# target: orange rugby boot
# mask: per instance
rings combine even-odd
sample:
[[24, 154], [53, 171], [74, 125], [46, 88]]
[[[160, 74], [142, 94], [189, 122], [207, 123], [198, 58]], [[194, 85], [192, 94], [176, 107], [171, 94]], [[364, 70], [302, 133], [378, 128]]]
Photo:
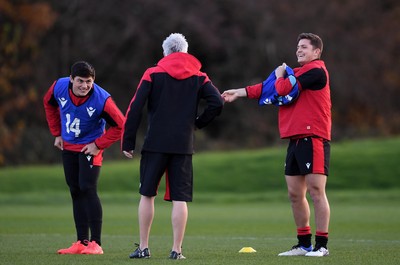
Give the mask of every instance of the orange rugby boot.
[[63, 249], [60, 249], [56, 252], [59, 254], [82, 254], [82, 250], [83, 252], [87, 247], [78, 240], [77, 242], [73, 243], [71, 247]]
[[103, 254], [103, 250], [100, 245], [97, 244], [96, 241], [90, 241], [92, 242], [88, 242], [88, 246], [82, 251], [82, 254]]

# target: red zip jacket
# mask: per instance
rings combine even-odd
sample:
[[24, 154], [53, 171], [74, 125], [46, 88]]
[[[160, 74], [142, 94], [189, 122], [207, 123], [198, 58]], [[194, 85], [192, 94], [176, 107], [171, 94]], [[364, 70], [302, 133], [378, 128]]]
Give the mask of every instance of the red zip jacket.
[[[148, 68], [143, 75], [135, 94], [131, 101], [128, 109], [126, 113], [126, 120], [123, 133], [121, 147], [123, 151], [128, 151], [135, 150], [137, 129], [138, 130], [144, 106], [147, 102], [148, 119], [147, 123], [148, 127], [143, 147], [144, 151], [179, 154], [193, 154], [194, 132], [195, 128], [201, 128], [207, 125], [217, 116], [221, 113], [223, 106], [223, 101], [219, 91], [212, 83], [206, 74], [200, 71], [201, 67], [201, 63], [192, 55], [185, 53], [176, 52], [162, 58], [155, 67]], [[198, 115], [198, 104], [201, 99], [205, 101], [206, 105], [203, 111]]]
[[[281, 138], [298, 138], [308, 136], [317, 136], [331, 141], [331, 105], [330, 92], [329, 75], [323, 60], [315, 60], [300, 67], [293, 69], [297, 80], [299, 84], [300, 94], [298, 99], [294, 103], [279, 107], [279, 129]], [[280, 78], [276, 80], [275, 86], [279, 95], [285, 95], [291, 87], [289, 79]], [[261, 94], [262, 83], [246, 87], [247, 98], [258, 98]]]
[[[109, 126], [105, 133], [94, 141], [96, 145], [99, 149], [103, 149], [107, 148], [120, 139], [124, 119], [123, 115], [110, 96], [106, 101], [101, 117], [104, 118]], [[59, 108], [57, 101], [54, 97], [54, 87], [57, 81], [55, 81], [44, 96], [43, 101], [47, 120], [51, 134], [56, 137], [61, 135], [61, 124]], [[74, 144], [64, 141], [63, 142], [65, 150], [80, 152], [81, 150], [86, 144]], [[76, 106], [78, 106], [85, 102], [91, 94], [91, 92], [85, 97], [78, 97], [73, 94], [70, 88], [69, 93], [71, 99]]]

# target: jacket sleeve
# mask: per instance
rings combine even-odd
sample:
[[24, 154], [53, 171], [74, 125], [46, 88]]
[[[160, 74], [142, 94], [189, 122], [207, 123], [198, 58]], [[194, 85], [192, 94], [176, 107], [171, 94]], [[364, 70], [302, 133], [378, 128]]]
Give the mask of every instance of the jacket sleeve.
[[61, 121], [58, 103], [57, 102], [54, 96], [54, 87], [56, 83], [56, 81], [55, 81], [46, 93], [43, 99], [44, 108], [46, 116], [46, 118], [49, 128], [51, 134], [55, 137], [60, 136], [61, 134]]
[[327, 82], [327, 77], [325, 71], [321, 68], [314, 68], [297, 77], [298, 82], [299, 82], [302, 89], [319, 90], [325, 87]]
[[109, 126], [109, 127], [103, 135], [95, 140], [95, 144], [99, 149], [103, 149], [107, 148], [117, 141], [121, 139], [122, 128], [124, 121], [124, 116], [111, 97], [109, 97], [106, 102], [104, 108], [102, 115], [102, 118], [104, 118]]
[[142, 78], [135, 94], [131, 100], [129, 106], [125, 115], [125, 123], [123, 127], [121, 146], [122, 151], [130, 151], [135, 150], [136, 138], [137, 131], [139, 127], [141, 121], [143, 108], [146, 102], [150, 92], [151, 86], [151, 82]]
[[206, 101], [207, 106], [201, 114], [197, 117], [195, 122], [195, 126], [200, 129], [206, 126], [216, 117], [222, 112], [223, 107], [224, 103], [220, 93], [217, 88], [213, 85], [211, 81], [207, 81], [203, 86], [200, 93], [200, 97]]
[[289, 94], [293, 87], [292, 83], [291, 83], [289, 78], [285, 78], [281, 77], [276, 80], [275, 85], [276, 90], [279, 95], [284, 96]]
[[259, 84], [248, 86], [245, 87], [247, 98], [253, 99], [257, 99], [260, 98], [262, 91], [262, 83], [257, 83]]

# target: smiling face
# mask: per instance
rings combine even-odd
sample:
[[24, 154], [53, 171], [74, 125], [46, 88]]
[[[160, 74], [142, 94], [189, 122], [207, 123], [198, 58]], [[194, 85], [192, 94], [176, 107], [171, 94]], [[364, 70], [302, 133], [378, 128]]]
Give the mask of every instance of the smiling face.
[[320, 58], [321, 51], [319, 48], [315, 48], [311, 43], [312, 42], [308, 39], [300, 39], [297, 46], [296, 54], [298, 61], [299, 65], [303, 65], [312, 61]]
[[72, 84], [72, 90], [74, 94], [75, 95], [81, 97], [85, 96], [89, 93], [93, 86], [94, 80], [92, 77], [85, 77], [75, 76], [73, 79], [71, 75], [70, 77], [70, 81]]

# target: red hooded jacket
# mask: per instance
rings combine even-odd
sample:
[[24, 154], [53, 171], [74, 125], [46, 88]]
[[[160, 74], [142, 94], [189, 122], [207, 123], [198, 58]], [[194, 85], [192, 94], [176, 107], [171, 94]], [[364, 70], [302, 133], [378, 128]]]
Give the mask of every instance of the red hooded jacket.
[[[147, 102], [148, 127], [143, 147], [145, 151], [164, 153], [187, 154], [193, 154], [194, 132], [195, 128], [201, 128], [207, 125], [217, 116], [221, 113], [223, 106], [223, 101], [219, 91], [212, 83], [206, 74], [200, 71], [201, 67], [201, 63], [193, 56], [189, 54], [177, 52], [169, 55], [161, 59], [155, 67], [148, 68], [143, 75], [135, 94], [131, 101], [128, 109], [126, 113], [126, 119], [121, 144], [122, 151], [128, 151], [135, 150], [136, 144], [136, 136], [145, 103]], [[206, 108], [198, 115], [198, 103], [203, 99], [206, 103]]]

